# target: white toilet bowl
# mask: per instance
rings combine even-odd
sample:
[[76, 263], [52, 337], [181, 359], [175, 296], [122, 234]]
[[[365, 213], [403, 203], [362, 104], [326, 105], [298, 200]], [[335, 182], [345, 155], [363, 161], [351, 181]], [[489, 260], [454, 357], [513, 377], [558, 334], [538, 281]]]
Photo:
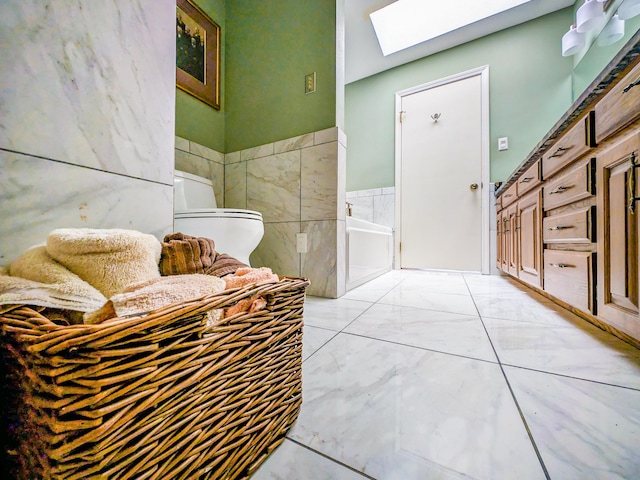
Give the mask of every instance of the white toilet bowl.
[[216, 252], [226, 253], [249, 266], [249, 257], [251, 253], [258, 245], [263, 237], [264, 231], [263, 221], [261, 213], [249, 210], [224, 208], [216, 208], [216, 202], [212, 182], [202, 177], [176, 170], [174, 181], [175, 198], [174, 217], [174, 231], [194, 236], [214, 239]]

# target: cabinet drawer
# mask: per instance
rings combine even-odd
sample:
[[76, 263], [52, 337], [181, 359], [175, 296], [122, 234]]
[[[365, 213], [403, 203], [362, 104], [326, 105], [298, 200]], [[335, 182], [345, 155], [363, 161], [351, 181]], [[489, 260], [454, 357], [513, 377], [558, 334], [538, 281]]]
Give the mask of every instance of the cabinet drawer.
[[543, 207], [545, 211], [580, 200], [591, 196], [595, 194], [595, 159], [591, 159], [580, 163], [577, 167], [565, 174], [551, 181], [543, 190]]
[[531, 190], [535, 187], [541, 183], [541, 165], [539, 160], [530, 167], [518, 178], [517, 183], [517, 191], [518, 197], [525, 193]]
[[581, 156], [595, 146], [594, 140], [593, 129], [595, 124], [594, 117], [594, 112], [590, 111], [585, 117], [580, 120], [570, 129], [564, 134], [558, 140], [543, 157], [542, 162], [542, 176], [546, 181], [553, 174], [557, 172], [567, 165]]
[[501, 197], [502, 207], [505, 207], [514, 203], [517, 199], [517, 183], [515, 183], [509, 187]]
[[595, 254], [591, 252], [582, 252], [551, 250], [547, 249], [544, 253], [544, 290], [550, 294], [578, 309], [595, 315], [594, 295], [595, 291], [594, 279], [595, 265]]
[[640, 116], [640, 84], [633, 85], [640, 80], [640, 62], [614, 87], [597, 103], [595, 108], [596, 116], [596, 134], [599, 143], [630, 123]]
[[543, 237], [544, 243], [591, 243], [596, 241], [595, 218], [595, 207], [592, 206], [573, 211], [543, 218]]

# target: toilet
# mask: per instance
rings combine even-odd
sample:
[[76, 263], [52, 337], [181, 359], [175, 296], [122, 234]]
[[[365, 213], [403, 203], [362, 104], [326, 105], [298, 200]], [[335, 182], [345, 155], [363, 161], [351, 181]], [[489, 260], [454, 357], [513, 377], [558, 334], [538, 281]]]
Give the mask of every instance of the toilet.
[[261, 213], [249, 210], [224, 208], [217, 208], [212, 181], [202, 177], [181, 171], [175, 169], [174, 180], [174, 230], [188, 235], [213, 239], [215, 243], [215, 248], [218, 253], [225, 253], [248, 265], [251, 252], [259, 245], [264, 233], [263, 219]]

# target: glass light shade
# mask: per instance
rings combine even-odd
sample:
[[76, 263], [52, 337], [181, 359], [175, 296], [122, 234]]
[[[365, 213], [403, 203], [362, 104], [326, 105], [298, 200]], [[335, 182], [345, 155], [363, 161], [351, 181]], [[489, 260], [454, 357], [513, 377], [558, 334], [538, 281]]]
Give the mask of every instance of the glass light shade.
[[604, 11], [603, 4], [595, 0], [585, 0], [585, 3], [580, 7], [576, 13], [576, 28], [579, 33], [583, 33], [594, 29], [599, 26], [604, 18]]
[[625, 26], [624, 21], [620, 19], [617, 14], [611, 17], [611, 18], [598, 37], [597, 42], [597, 46], [606, 46], [614, 43], [621, 39], [624, 35]]
[[562, 38], [562, 56], [571, 56], [575, 54], [582, 49], [585, 45], [585, 40], [584, 35], [578, 32], [575, 25], [571, 25], [570, 29]]
[[640, 12], [640, 0], [624, 0], [618, 9], [617, 12], [618, 17], [622, 20], [625, 20], [637, 16]]

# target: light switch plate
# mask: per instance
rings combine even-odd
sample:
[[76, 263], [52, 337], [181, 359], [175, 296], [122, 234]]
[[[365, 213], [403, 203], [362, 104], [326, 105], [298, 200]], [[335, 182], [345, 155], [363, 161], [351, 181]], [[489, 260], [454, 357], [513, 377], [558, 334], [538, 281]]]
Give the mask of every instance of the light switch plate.
[[307, 94], [315, 92], [316, 88], [316, 72], [312, 72], [314, 73], [307, 74], [305, 77], [305, 94]]
[[507, 150], [508, 148], [508, 137], [500, 137], [502, 138], [498, 138], [498, 150], [500, 151]]

